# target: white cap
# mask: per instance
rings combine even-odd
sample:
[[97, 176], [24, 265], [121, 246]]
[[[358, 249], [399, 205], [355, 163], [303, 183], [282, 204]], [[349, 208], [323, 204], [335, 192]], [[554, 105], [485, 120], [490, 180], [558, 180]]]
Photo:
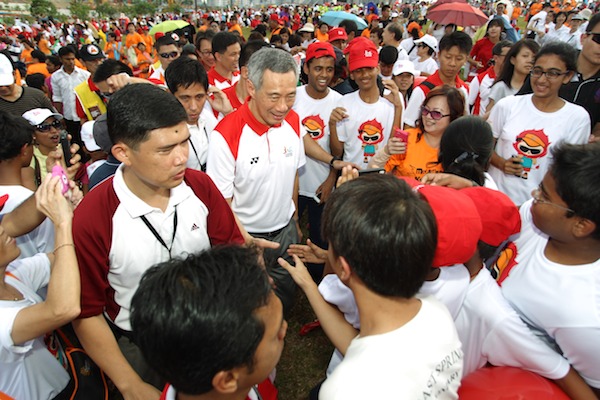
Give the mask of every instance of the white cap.
[[14, 72], [13, 67], [11, 62], [4, 54], [0, 54], [0, 86], [7, 86], [11, 85], [15, 83]]
[[391, 14], [391, 18], [395, 18], [399, 16], [400, 15], [396, 12], [392, 12]]
[[311, 32], [311, 33], [315, 31], [315, 28], [313, 24], [309, 22], [306, 22], [303, 27], [298, 30], [298, 32]]
[[53, 112], [51, 110], [44, 108], [36, 108], [25, 112], [22, 116], [32, 125], [36, 126], [41, 124], [50, 117], [54, 117], [58, 120], [62, 120], [64, 118], [61, 114]]
[[581, 13], [577, 13], [579, 14], [575, 14], [571, 19], [572, 20], [583, 20], [581, 21], [585, 20], [585, 18], [583, 14]]
[[419, 39], [414, 41], [414, 43], [423, 43], [434, 50], [437, 54], [438, 48], [438, 43], [436, 38], [431, 35], [427, 34], [425, 35]]
[[397, 60], [393, 67], [392, 75], [397, 76], [401, 74], [406, 72], [410, 73], [414, 76], [419, 76], [421, 71], [417, 71], [414, 66], [414, 63], [410, 61], [406, 60]]
[[81, 127], [81, 136], [83, 143], [88, 151], [91, 152], [97, 151], [101, 149], [94, 139], [93, 130], [94, 125], [95, 121], [86, 121]]

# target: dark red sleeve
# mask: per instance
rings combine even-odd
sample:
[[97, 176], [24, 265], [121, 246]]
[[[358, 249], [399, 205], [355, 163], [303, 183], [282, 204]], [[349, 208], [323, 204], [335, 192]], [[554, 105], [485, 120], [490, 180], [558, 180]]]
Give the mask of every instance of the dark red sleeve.
[[474, 45], [472, 49], [470, 54], [471, 58], [477, 57], [477, 56], [479, 52], [479, 48], [480, 48], [482, 44], [481, 40], [478, 40]]
[[185, 177], [186, 182], [192, 189], [196, 195], [207, 207], [209, 211], [207, 222], [207, 231], [212, 246], [223, 244], [244, 244], [244, 239], [238, 227], [234, 216], [230, 206], [209, 176], [200, 171], [187, 169]]
[[112, 239], [112, 218], [119, 203], [114, 190], [111, 178], [99, 185], [92, 191], [87, 194], [79, 206], [75, 210], [73, 222], [73, 236], [81, 278], [81, 313], [79, 318], [86, 318], [101, 314], [104, 310], [109, 300], [109, 295], [112, 290], [108, 282], [110, 244]]

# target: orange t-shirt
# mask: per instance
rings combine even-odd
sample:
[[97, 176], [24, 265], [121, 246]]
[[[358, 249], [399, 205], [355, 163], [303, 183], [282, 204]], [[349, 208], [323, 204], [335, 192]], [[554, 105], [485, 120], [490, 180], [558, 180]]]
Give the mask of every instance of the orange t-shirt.
[[33, 62], [33, 58], [31, 57], [31, 53], [33, 50], [34, 49], [29, 50], [27, 49], [23, 49], [23, 50], [20, 57], [22, 61], [26, 64], [32, 63]]
[[243, 33], [242, 29], [239, 24], [235, 23], [237, 24], [231, 26], [228, 31], [231, 32], [236, 31], [241, 35], [239, 36], [243, 37]]
[[31, 75], [35, 73], [40, 73], [44, 75], [45, 77], [49, 77], [51, 75], [48, 71], [45, 63], [32, 63], [34, 64], [29, 64], [27, 67], [27, 75]]
[[535, 3], [531, 5], [529, 11], [531, 16], [535, 15], [536, 14], [542, 10], [543, 6], [543, 4], [541, 3]]
[[323, 34], [320, 30], [315, 30], [315, 36], [318, 41], [323, 42], [328, 42], [328, 33]]
[[141, 35], [136, 32], [132, 33], [134, 34], [129, 33], [127, 34], [126, 39], [126, 48], [128, 49], [132, 46], [137, 46], [138, 43], [143, 42], [144, 42], [144, 40]]
[[407, 150], [405, 154], [392, 155], [385, 166], [386, 172], [390, 172], [396, 176], [400, 176], [411, 177], [420, 180], [425, 174], [430, 173], [443, 172], [441, 164], [437, 164], [438, 158], [438, 149], [429, 147], [423, 135], [417, 143], [417, 137], [422, 131], [418, 128], [407, 128], [408, 135]]
[[49, 55], [51, 54], [51, 51], [49, 47], [49, 43], [47, 39], [43, 38], [42, 37], [38, 43], [38, 46], [39, 50], [43, 52], [44, 54]]

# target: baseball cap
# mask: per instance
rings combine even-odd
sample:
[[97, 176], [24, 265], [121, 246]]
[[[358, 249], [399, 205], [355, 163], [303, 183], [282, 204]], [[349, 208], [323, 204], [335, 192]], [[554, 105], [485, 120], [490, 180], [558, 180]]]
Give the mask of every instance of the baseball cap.
[[336, 55], [333, 47], [330, 43], [324, 42], [314, 42], [307, 47], [306, 54], [305, 63], [315, 58], [319, 58], [329, 56], [335, 59]]
[[86, 61], [90, 61], [107, 58], [102, 51], [97, 45], [93, 44], [89, 44], [81, 47], [79, 51], [79, 55], [82, 60]]
[[[348, 63], [350, 72], [354, 71], [361, 68], [374, 68], [378, 66], [379, 60], [379, 55], [376, 47], [369, 39], [362, 37], [352, 39], [351, 44], [356, 41], [350, 48], [347, 54], [349, 58]], [[363, 40], [357, 41], [359, 39], [365, 39]]]
[[13, 66], [11, 62], [4, 54], [0, 54], [0, 86], [7, 86], [11, 85], [15, 83], [14, 72]]
[[26, 112], [22, 115], [30, 124], [36, 126], [41, 124], [50, 117], [54, 117], [58, 120], [62, 120], [63, 116], [50, 110], [46, 108], [36, 108]]
[[302, 28], [297, 31], [300, 32], [311, 32], [311, 33], [315, 31], [315, 28], [313, 24], [309, 22], [307, 22]]
[[271, 20], [279, 22], [279, 17], [277, 13], [271, 13], [269, 19]]
[[585, 20], [584, 16], [580, 13], [573, 15], [574, 16], [570, 19], [573, 20]]
[[420, 34], [421, 37], [421, 26], [419, 23], [412, 21], [414, 22], [409, 23], [407, 27], [407, 32], [411, 32], [416, 29]]
[[432, 35], [426, 34], [424, 36], [419, 39], [415, 40], [414, 43], [419, 44], [419, 43], [423, 43], [425, 44], [436, 52], [438, 51], [438, 43], [436, 39]]
[[328, 31], [329, 42], [332, 42], [336, 40], [345, 40], [349, 39], [344, 28], [333, 28]]
[[93, 134], [94, 140], [103, 152], [110, 154], [113, 144], [111, 140], [108, 132], [107, 119], [107, 115], [106, 113], [99, 116], [95, 121], [93, 128]]
[[391, 18], [395, 18], [399, 17], [399, 13], [397, 12], [392, 12], [391, 14]]
[[485, 243], [492, 246], [497, 247], [514, 234], [520, 232], [521, 226], [521, 221], [519, 211], [512, 200], [507, 196], [501, 192], [483, 187], [473, 187], [461, 190], [461, 192], [471, 198], [479, 214], [484, 229], [481, 234], [480, 240]]
[[91, 152], [97, 151], [101, 149], [96, 142], [93, 135], [93, 128], [95, 124], [95, 121], [86, 121], [81, 127], [81, 136], [83, 143], [88, 151]]
[[397, 60], [395, 64], [394, 65], [392, 74], [395, 76], [401, 75], [402, 73], [406, 73], [406, 72], [411, 74], [414, 76], [419, 76], [421, 71], [417, 71], [414, 66], [414, 63], [408, 60]]
[[474, 255], [483, 230], [482, 222], [477, 209], [470, 197], [455, 189], [439, 186], [424, 185], [414, 179], [400, 177], [406, 182], [428, 202], [435, 216], [438, 233], [436, 249], [432, 267], [437, 268], [466, 262]]

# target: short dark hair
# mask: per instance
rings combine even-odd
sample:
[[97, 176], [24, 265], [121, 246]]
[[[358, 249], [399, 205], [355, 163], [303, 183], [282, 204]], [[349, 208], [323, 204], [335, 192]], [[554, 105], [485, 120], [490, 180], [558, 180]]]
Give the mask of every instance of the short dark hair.
[[479, 117], [475, 116], [463, 116], [451, 122], [445, 130], [440, 142], [438, 160], [445, 172], [454, 174], [468, 179], [474, 181], [482, 187], [485, 183], [485, 177], [484, 173], [487, 169], [492, 155], [494, 144], [493, 136], [491, 127], [486, 121]]
[[397, 41], [401, 41], [403, 37], [403, 28], [401, 24], [397, 22], [395, 22], [387, 25], [385, 29], [394, 34], [394, 39]]
[[92, 80], [96, 83], [106, 81], [110, 77], [121, 73], [125, 73], [129, 75], [129, 76], [133, 76], [133, 73], [130, 67], [124, 63], [120, 61], [112, 59], [106, 59], [98, 66]]
[[343, 20], [339, 23], [339, 27], [343, 28], [346, 32], [348, 36], [349, 34], [353, 32], [357, 38], [358, 34], [358, 27], [356, 22], [351, 20]]
[[[522, 39], [515, 43], [510, 49], [506, 55], [504, 63], [500, 72], [493, 83], [503, 82], [509, 87], [511, 87], [511, 81], [514, 71], [514, 65], [510, 61], [511, 58], [516, 57], [523, 48], [527, 48], [535, 54], [539, 53], [540, 45], [532, 39]], [[519, 89], [518, 87], [513, 89]]]
[[456, 31], [449, 34], [443, 36], [439, 43], [439, 51], [449, 50], [453, 47], [458, 47], [460, 52], [468, 55], [472, 48], [473, 44], [472, 40], [469, 35], [461, 31]]
[[196, 395], [206, 393], [213, 389], [212, 380], [217, 373], [246, 365], [252, 371], [256, 350], [264, 335], [265, 325], [256, 315], [257, 310], [267, 305], [272, 292], [267, 275], [258, 263], [257, 254], [251, 249], [235, 246], [225, 246], [210, 249], [183, 259], [175, 259], [154, 266], [145, 273], [131, 302], [131, 322], [136, 342], [149, 365], [178, 391], [187, 394]]
[[379, 55], [379, 59], [380, 63], [388, 65], [393, 65], [396, 61], [398, 57], [398, 49], [394, 46], [386, 45], [381, 48]]
[[590, 19], [586, 28], [586, 33], [591, 33], [600, 22], [600, 13], [595, 13]]
[[28, 74], [25, 79], [27, 86], [41, 90], [42, 90], [43, 86], [44, 86], [46, 77], [41, 73], [36, 73], [32, 74]]
[[221, 54], [225, 53], [228, 47], [232, 45], [240, 42], [239, 37], [232, 33], [228, 32], [220, 32], [216, 33], [212, 40], [212, 50], [213, 54], [219, 53]]
[[251, 40], [246, 43], [242, 48], [239, 60], [239, 67], [246, 66], [251, 56], [256, 52], [261, 49], [265, 47], [270, 47], [270, 45], [263, 40]]
[[71, 54], [77, 55], [77, 51], [71, 46], [67, 45], [68, 46], [61, 47], [58, 52], [58, 56], [61, 57]]
[[212, 45], [212, 40], [214, 37], [216, 33], [212, 30], [211, 29], [207, 29], [207, 30], [200, 32], [197, 33], [195, 39], [195, 46], [198, 52], [199, 51], [200, 51], [201, 46], [201, 41], [204, 40], [211, 42], [211, 47]]
[[557, 18], [561, 15], [565, 16], [566, 19], [568, 17], [568, 13], [564, 11], [559, 11], [561, 12], [556, 13], [554, 17], [554, 23], [558, 22], [557, 21]]
[[46, 58], [46, 56], [42, 51], [35, 49], [37, 50], [32, 50], [31, 55], [31, 57], [36, 59], [40, 62], [42, 63], [45, 62]]
[[35, 127], [22, 117], [20, 116], [13, 115], [4, 111], [0, 110], [0, 161], [4, 161], [12, 159], [19, 155], [23, 146], [27, 144], [32, 144], [33, 140], [33, 135], [35, 131]]
[[502, 49], [505, 48], [510, 48], [514, 45], [511, 41], [507, 40], [501, 40], [494, 45], [492, 49], [492, 55], [501, 55], [502, 53]]
[[165, 46], [174, 45], [178, 47], [179, 47], [179, 45], [170, 35], [166, 35], [157, 39], [154, 44], [154, 48], [158, 51], [159, 51], [160, 47]]
[[590, 178], [598, 175], [600, 168], [600, 143], [578, 145], [563, 143], [551, 149], [553, 160], [549, 170], [556, 182], [556, 190], [559, 196], [576, 215], [591, 221], [596, 225], [596, 229], [591, 236], [596, 240], [600, 240], [600, 199], [600, 180]]
[[62, 66], [62, 62], [61, 62], [60, 58], [54, 55], [48, 55], [45, 60], [56, 66]]
[[[147, 139], [149, 132], [158, 129], [175, 126], [187, 120], [187, 115], [181, 103], [171, 94], [156, 86], [148, 84], [131, 84], [124, 87], [116, 92], [112, 97], [108, 105], [107, 116], [107, 122], [108, 130], [112, 143], [122, 142], [135, 149], [139, 144]], [[144, 99], [145, 103], [144, 107], [139, 106], [139, 99]]]
[[346, 183], [334, 191], [325, 205], [322, 222], [323, 236], [329, 243], [335, 255], [346, 259], [352, 270], [364, 283], [367, 288], [380, 295], [407, 298], [413, 297], [420, 288], [431, 268], [437, 241], [437, 229], [433, 213], [428, 203], [418, 197], [406, 183], [391, 175], [376, 174], [359, 178]]
[[559, 41], [552, 41], [551, 43], [545, 44], [535, 56], [535, 61], [539, 60], [539, 58], [545, 55], [556, 55], [565, 63], [567, 71], [577, 71], [577, 51], [574, 47], [570, 45], [565, 42]]
[[207, 92], [209, 84], [207, 73], [205, 69], [199, 61], [186, 57], [181, 57], [170, 63], [165, 72], [165, 81], [170, 92], [175, 93], [180, 88], [187, 88], [196, 83], [200, 84]]

